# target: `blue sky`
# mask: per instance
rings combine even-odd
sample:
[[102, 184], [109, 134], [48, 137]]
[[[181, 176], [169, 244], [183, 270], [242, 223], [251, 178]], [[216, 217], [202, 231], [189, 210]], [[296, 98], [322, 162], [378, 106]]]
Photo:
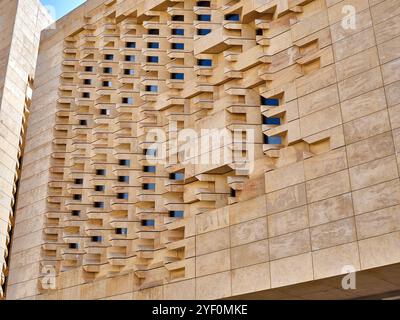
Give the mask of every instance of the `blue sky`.
[[51, 6], [55, 8], [53, 9], [55, 10], [49, 10], [52, 15], [53, 15], [53, 11], [54, 11], [55, 17], [57, 19], [61, 18], [63, 16], [85, 2], [85, 0], [40, 0], [44, 6]]

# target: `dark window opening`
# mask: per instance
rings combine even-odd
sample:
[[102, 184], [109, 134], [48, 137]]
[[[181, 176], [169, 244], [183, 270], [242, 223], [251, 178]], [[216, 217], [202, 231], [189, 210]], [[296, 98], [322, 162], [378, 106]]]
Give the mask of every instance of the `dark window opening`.
[[154, 183], [145, 183], [142, 185], [142, 189], [145, 190], [155, 190], [156, 188], [156, 184]]
[[169, 214], [170, 217], [175, 218], [184, 218], [184, 211], [170, 211]]
[[131, 160], [129, 160], [121, 159], [123, 160], [119, 160], [119, 165], [121, 166], [125, 166], [129, 167], [131, 162], [129, 161]]
[[172, 29], [172, 35], [179, 35], [183, 36], [185, 32], [184, 29]]
[[90, 79], [84, 79], [84, 85], [91, 85], [92, 84], [92, 80]]
[[266, 135], [264, 135], [264, 144], [275, 145], [281, 145], [282, 143], [282, 137], [280, 136], [273, 136], [269, 137]]
[[263, 29], [260, 29], [260, 28], [256, 30], [256, 35], [259, 36], [263, 36]]
[[104, 209], [104, 202], [95, 202], [94, 204], [94, 208]]
[[142, 220], [142, 223], [141, 221], [142, 226], [150, 227], [154, 227], [155, 225], [155, 220]]
[[86, 72], [93, 72], [93, 67], [91, 66], [86, 66], [85, 69]]
[[74, 184], [77, 185], [83, 185], [83, 179], [75, 179]]
[[72, 216], [79, 217], [81, 213], [81, 211], [79, 210], [73, 210], [71, 214]]
[[146, 91], [149, 92], [158, 92], [158, 86], [154, 85], [147, 85], [146, 87]]
[[156, 173], [156, 166], [144, 166], [143, 169], [144, 172], [149, 173]]
[[87, 120], [80, 120], [79, 123], [81, 126], [87, 126], [88, 122], [87, 124]]
[[106, 67], [104, 68], [103, 69], [103, 73], [108, 74], [112, 74], [112, 68], [110, 67]]
[[149, 35], [159, 35], [159, 29], [149, 29], [148, 32]]
[[171, 79], [176, 80], [184, 80], [184, 73], [172, 73], [171, 75]]
[[117, 228], [116, 230], [116, 234], [119, 235], [127, 235], [128, 233], [128, 229], [126, 228]]
[[179, 21], [183, 22], [184, 20], [184, 15], [175, 15], [173, 16], [172, 17], [172, 21]]
[[105, 190], [105, 186], [101, 185], [97, 185], [96, 187], [95, 185], [95, 191], [98, 192], [104, 192]]
[[197, 6], [200, 7], [210, 7], [211, 3], [210, 1], [197, 1]]
[[81, 201], [82, 199], [82, 195], [80, 194], [74, 194], [73, 196], [73, 200], [77, 201]]
[[92, 236], [91, 239], [92, 242], [96, 242], [98, 243], [102, 242], [103, 239], [102, 236]]
[[230, 197], [236, 197], [237, 195], [236, 190], [232, 188], [230, 190]]
[[159, 49], [159, 43], [157, 42], [149, 42], [147, 46], [148, 48], [153, 49]]
[[197, 31], [197, 35], [205, 36], [206, 35], [210, 33], [211, 33], [212, 30], [210, 29], [198, 29]]
[[172, 43], [171, 48], [175, 50], [184, 50], [184, 43]]
[[127, 75], [134, 75], [134, 70], [132, 69], [124, 69], [124, 74]]
[[261, 105], [272, 106], [279, 106], [280, 104], [280, 103], [279, 99], [273, 98], [269, 98], [261, 97]]
[[211, 15], [201, 14], [199, 15], [197, 15], [197, 20], [200, 21], [211, 21]]
[[112, 54], [108, 54], [104, 55], [104, 60], [111, 61], [115, 60], [114, 59], [114, 55]]
[[124, 183], [129, 183], [129, 176], [119, 176], [118, 179], [119, 182]]
[[212, 60], [210, 59], [198, 59], [198, 66], [207, 67], [211, 67], [212, 65]]
[[155, 157], [157, 154], [157, 150], [155, 149], [144, 149], [143, 155], [150, 156], [151, 156]]
[[183, 181], [185, 180], [185, 176], [184, 173], [172, 173], [169, 175], [169, 179], [171, 180], [178, 181]]
[[78, 249], [78, 247], [79, 247], [77, 243], [69, 243], [69, 249]]
[[105, 176], [106, 174], [106, 170], [102, 169], [98, 169], [97, 171], [96, 169], [96, 175], [99, 176]]
[[88, 92], [83, 92], [82, 95], [83, 98], [90, 98], [90, 93]]
[[279, 118], [271, 118], [264, 116], [263, 117], [263, 124], [268, 125], [280, 125], [281, 123], [281, 119]]
[[135, 62], [135, 56], [133, 55], [126, 55], [125, 57], [125, 61], [128, 62]]
[[117, 199], [124, 200], [128, 200], [129, 198], [129, 194], [127, 193], [118, 193], [117, 195]]
[[240, 21], [240, 15], [238, 14], [228, 14], [226, 15], [225, 16], [225, 20], [230, 21]]
[[126, 48], [136, 48], [136, 42], [126, 42]]
[[102, 85], [104, 86], [102, 87], [112, 87], [112, 82], [110, 81], [103, 81]]
[[158, 63], [159, 61], [159, 57], [155, 56], [148, 56], [147, 58], [147, 62], [150, 63]]

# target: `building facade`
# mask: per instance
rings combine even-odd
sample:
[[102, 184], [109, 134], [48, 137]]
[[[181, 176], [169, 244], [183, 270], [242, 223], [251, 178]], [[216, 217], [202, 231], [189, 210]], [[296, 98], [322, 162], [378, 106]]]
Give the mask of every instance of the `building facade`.
[[50, 24], [52, 20], [42, 5], [37, 0], [0, 0], [0, 132], [0, 300], [3, 295], [3, 289], [8, 271], [7, 266], [7, 259], [10, 241], [10, 234], [13, 223], [13, 217], [16, 191], [19, 177], [19, 169], [22, 153], [26, 119], [31, 100], [32, 90], [41, 31]]
[[197, 1], [169, 0], [90, 0], [57, 22], [57, 27], [42, 34], [19, 191], [7, 289], [7, 299], [220, 299], [249, 298], [268, 299], [319, 298], [342, 299], [379, 295], [392, 295], [400, 289], [400, 186], [399, 174], [400, 126], [400, 8], [398, 0], [227, 0]]

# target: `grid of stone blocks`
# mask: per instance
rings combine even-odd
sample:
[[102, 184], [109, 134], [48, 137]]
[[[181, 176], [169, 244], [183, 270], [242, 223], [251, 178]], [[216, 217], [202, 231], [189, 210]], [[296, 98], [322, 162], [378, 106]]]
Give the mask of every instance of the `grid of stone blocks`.
[[[298, 0], [176, 1], [92, 0], [57, 23], [57, 30], [46, 32], [42, 42], [30, 121], [17, 216], [21, 218], [12, 254], [9, 287], [9, 298], [97, 299], [110, 298], [135, 299], [217, 299], [273, 290], [282, 298], [349, 297], [396, 290], [400, 283], [394, 275], [355, 292], [340, 291], [332, 283], [313, 290], [299, 292], [277, 289], [301, 283], [314, 282], [342, 274], [344, 266], [352, 266], [356, 272], [400, 263], [400, 203], [398, 114], [400, 77], [399, 68], [400, 7], [397, 0]], [[178, 129], [239, 128], [254, 129], [254, 171], [238, 170], [235, 162], [212, 165], [150, 165], [145, 158], [155, 140], [147, 133], [156, 128], [165, 129], [168, 141], [176, 136]], [[355, 9], [356, 28], [343, 27], [343, 8], [346, 4]], [[43, 288], [44, 267], [52, 269], [57, 279], [55, 289]], [[246, 153], [249, 149], [237, 147], [233, 141], [232, 152]]]

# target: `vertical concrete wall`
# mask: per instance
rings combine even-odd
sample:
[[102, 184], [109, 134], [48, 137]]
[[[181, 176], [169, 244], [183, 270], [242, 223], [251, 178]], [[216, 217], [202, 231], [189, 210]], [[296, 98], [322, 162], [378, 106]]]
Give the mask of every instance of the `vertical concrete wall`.
[[26, 109], [30, 102], [30, 85], [29, 81], [33, 80], [35, 71], [41, 31], [50, 24], [51, 20], [47, 12], [37, 0], [25, 0], [13, 1], [1, 0], [0, 4], [1, 12], [0, 20], [1, 38], [1, 45], [0, 54], [1, 58], [0, 83], [0, 184], [0, 267], [2, 273], [2, 282], [5, 282], [3, 273], [6, 269], [7, 246], [9, 241], [9, 234], [13, 212], [15, 190], [21, 152], [23, 127], [25, 120]]

